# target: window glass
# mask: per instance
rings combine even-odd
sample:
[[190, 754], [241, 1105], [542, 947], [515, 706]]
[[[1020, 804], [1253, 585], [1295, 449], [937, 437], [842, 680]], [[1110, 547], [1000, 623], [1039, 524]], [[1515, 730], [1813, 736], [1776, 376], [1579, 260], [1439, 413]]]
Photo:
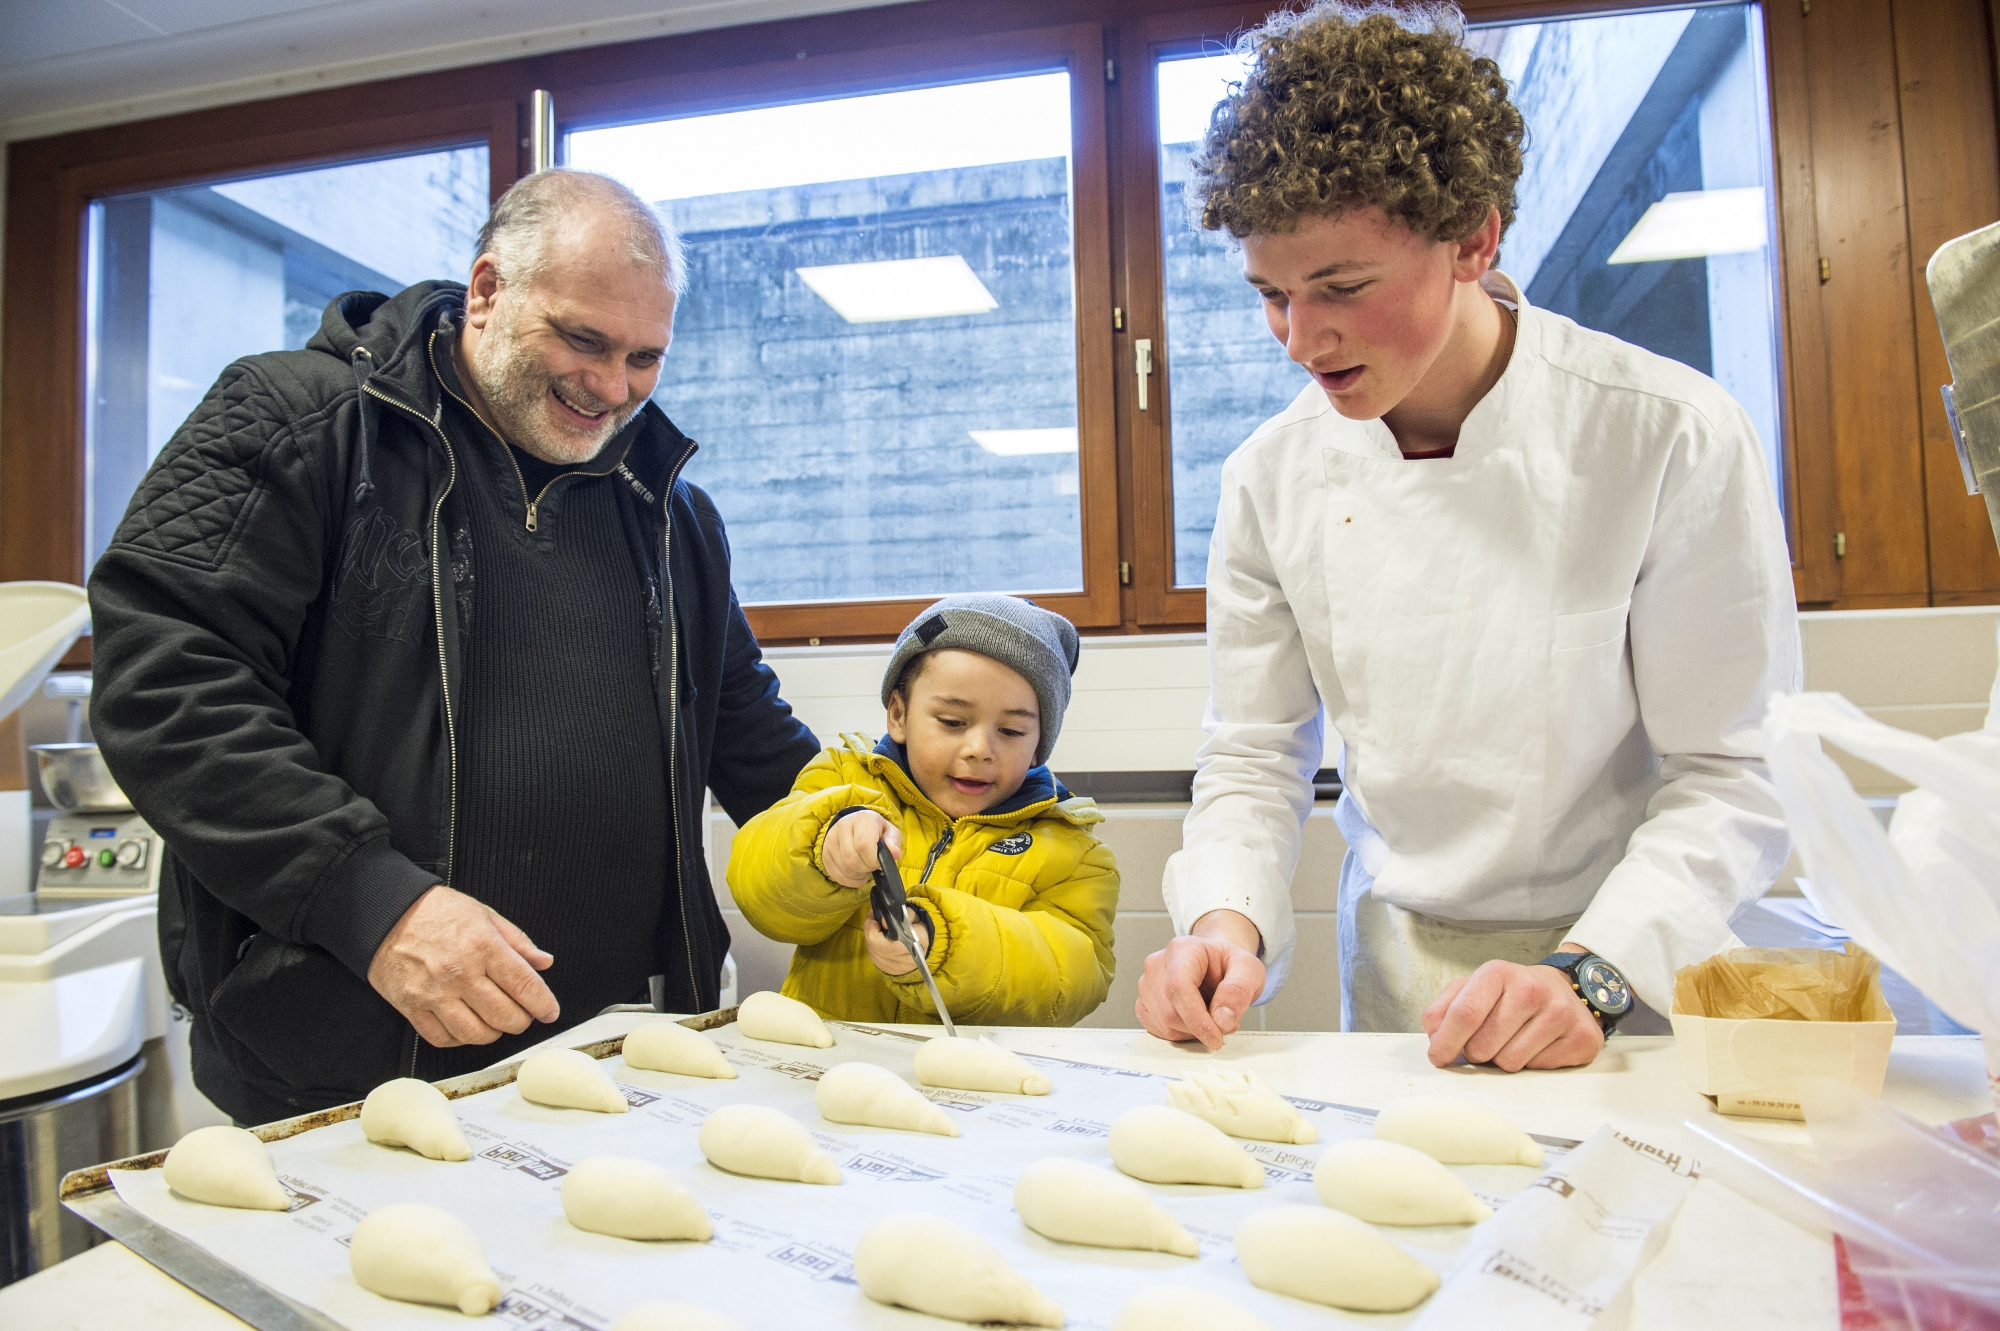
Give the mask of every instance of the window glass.
[[738, 595], [750, 603], [929, 595], [960, 591], [1054, 591], [1082, 586], [1068, 74], [1049, 73], [569, 133], [565, 161], [622, 179], [677, 226], [688, 254], [689, 283], [654, 399], [701, 447], [687, 474], [713, 497], [728, 524]]
[[229, 363], [244, 355], [303, 347], [319, 327], [322, 309], [335, 295], [358, 288], [393, 293], [422, 279], [464, 278], [488, 205], [488, 149], [481, 145], [211, 185], [123, 196], [95, 202], [89, 212], [86, 568], [108, 544], [143, 473]]
[[[1757, 5], [1727, 5], [1554, 22], [1490, 26], [1473, 30], [1468, 43], [1499, 63], [1530, 131], [1514, 223], [1503, 240], [1498, 266], [1519, 284], [1531, 303], [1709, 373], [1746, 408], [1764, 446], [1774, 488], [1783, 497], [1771, 153], [1761, 14]], [[1233, 55], [1164, 61], [1158, 66], [1167, 324], [1177, 583], [1202, 583], [1222, 461], [1261, 421], [1281, 410], [1307, 382], [1265, 328], [1254, 294], [1242, 283], [1240, 253], [1223, 234], [1199, 232], [1180, 203], [1189, 160], [1214, 104], [1243, 69]]]

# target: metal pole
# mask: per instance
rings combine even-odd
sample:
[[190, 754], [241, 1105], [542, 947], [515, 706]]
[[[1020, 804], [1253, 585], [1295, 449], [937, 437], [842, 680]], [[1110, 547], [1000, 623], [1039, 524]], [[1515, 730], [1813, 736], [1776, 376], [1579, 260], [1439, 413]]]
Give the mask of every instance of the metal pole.
[[549, 169], [557, 164], [557, 143], [554, 105], [551, 93], [543, 89], [535, 89], [531, 96], [530, 121], [530, 169], [535, 172]]

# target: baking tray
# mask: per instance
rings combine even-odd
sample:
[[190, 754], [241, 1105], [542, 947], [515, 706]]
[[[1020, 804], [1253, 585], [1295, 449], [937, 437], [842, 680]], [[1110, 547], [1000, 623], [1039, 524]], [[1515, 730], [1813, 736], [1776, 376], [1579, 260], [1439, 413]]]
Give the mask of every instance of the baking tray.
[[[69, 1172], [61, 1181], [59, 1197], [65, 1207], [162, 1271], [260, 1331], [346, 1331], [341, 1323], [281, 1294], [150, 1219], [120, 1199], [108, 1175], [113, 1170], [151, 1170], [164, 1166], [166, 1149]], [[358, 1118], [363, 1104], [359, 1101], [252, 1128], [253, 1133], [268, 1144], [328, 1125]], [[513, 1083], [521, 1063], [517, 1061], [434, 1083], [450, 1099], [462, 1098]], [[680, 1024], [702, 1032], [735, 1022], [737, 1007], [681, 1019]], [[621, 1035], [576, 1047], [597, 1060], [619, 1055], [625, 1037]]]

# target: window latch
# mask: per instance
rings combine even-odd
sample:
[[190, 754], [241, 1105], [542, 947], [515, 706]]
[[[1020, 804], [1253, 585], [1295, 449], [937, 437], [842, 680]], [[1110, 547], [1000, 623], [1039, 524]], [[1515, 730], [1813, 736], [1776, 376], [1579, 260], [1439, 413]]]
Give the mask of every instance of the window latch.
[[1148, 380], [1153, 371], [1152, 339], [1138, 339], [1134, 341], [1135, 355], [1135, 367], [1137, 378], [1137, 403], [1140, 411], [1146, 411], [1148, 407]]

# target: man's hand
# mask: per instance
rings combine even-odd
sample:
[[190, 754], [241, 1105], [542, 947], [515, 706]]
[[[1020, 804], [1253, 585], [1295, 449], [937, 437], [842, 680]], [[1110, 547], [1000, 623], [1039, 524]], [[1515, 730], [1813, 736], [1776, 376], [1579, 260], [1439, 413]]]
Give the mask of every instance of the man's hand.
[[[1469, 976], [1452, 982], [1422, 1015], [1423, 1029], [1432, 1038], [1427, 1055], [1434, 1066], [1444, 1068], [1463, 1056], [1468, 1062], [1494, 1065], [1512, 1073], [1526, 1068], [1551, 1069], [1589, 1064], [1606, 1041], [1596, 1016], [1575, 992], [1569, 977], [1552, 966], [1519, 964], [1493, 959]], [[1561, 951], [1585, 951], [1568, 944]]]
[[505, 1034], [520, 1034], [534, 1021], [552, 1022], [559, 1016], [559, 1004], [536, 971], [547, 969], [554, 961], [513, 924], [473, 898], [440, 884], [431, 888], [408, 909], [379, 946], [368, 970], [368, 982], [408, 1020], [428, 1043], [441, 1048], [492, 1043]]
[[[871, 910], [863, 921], [864, 937], [869, 957], [878, 970], [891, 978], [908, 974], [917, 968], [917, 963], [908, 948], [881, 928]], [[912, 929], [918, 944], [927, 954], [932, 941], [931, 935], [922, 918], [911, 914]]]
[[1211, 1050], [1220, 1048], [1226, 1036], [1239, 1029], [1241, 1017], [1263, 990], [1266, 969], [1256, 953], [1262, 939], [1255, 925], [1246, 917], [1232, 910], [1215, 910], [1196, 921], [1191, 934], [1174, 938], [1166, 948], [1149, 956], [1144, 964], [1135, 1011], [1143, 1026], [1156, 1037], [1175, 1042], [1198, 1040]]
[[903, 839], [899, 830], [876, 812], [864, 810], [839, 818], [828, 831], [821, 848], [821, 863], [826, 876], [836, 883], [851, 888], [864, 888], [870, 886], [872, 874], [878, 869], [877, 844], [886, 842], [894, 856], [900, 861], [903, 848]]

